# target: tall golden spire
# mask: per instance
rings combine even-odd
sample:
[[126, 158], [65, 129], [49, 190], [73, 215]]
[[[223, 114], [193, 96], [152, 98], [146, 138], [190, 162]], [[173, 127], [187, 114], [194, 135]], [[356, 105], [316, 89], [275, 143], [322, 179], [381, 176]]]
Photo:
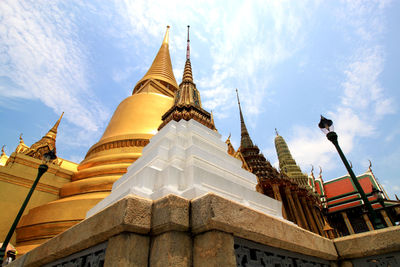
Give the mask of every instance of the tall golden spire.
[[71, 178], [71, 182], [63, 185], [59, 192], [60, 199], [30, 210], [28, 215], [21, 220], [20, 227], [30, 231], [21, 231], [17, 238], [18, 247], [32, 247], [61, 232], [85, 218], [86, 212], [111, 192], [113, 183], [123, 175], [131, 164], [141, 156], [142, 150], [149, 140], [157, 131], [158, 126], [162, 123], [161, 118], [166, 111], [173, 106], [175, 93], [178, 87], [172, 71], [170, 56], [168, 50], [169, 33], [168, 27], [162, 44], [153, 63], [142, 80], [137, 83], [133, 94], [121, 101], [109, 122], [100, 140], [89, 149], [83, 161], [79, 164], [78, 169]]
[[[149, 81], [154, 80], [159, 82], [165, 86], [174, 94], [178, 88], [178, 86], [173, 73], [172, 65], [169, 50], [169, 25], [167, 28], [162, 45], [161, 46], [150, 68], [144, 76], [135, 86], [132, 94], [138, 93], [139, 89]], [[171, 96], [171, 94], [167, 92], [163, 92], [168, 96]]]
[[282, 136], [280, 136], [276, 130], [275, 146], [279, 162], [279, 166], [282, 172], [283, 172], [293, 181], [300, 185], [300, 186], [309, 187], [308, 180], [308, 176], [302, 173], [301, 169], [296, 163], [292, 156], [286, 143]]
[[236, 90], [237, 98], [239, 109], [240, 114], [241, 130], [241, 148], [246, 148], [253, 147], [253, 143], [250, 137], [245, 124], [241, 108], [238, 92], [237, 88]]
[[55, 124], [48, 132], [48, 133], [35, 143], [25, 152], [23, 153], [34, 158], [41, 159], [45, 153], [52, 151], [56, 152], [56, 142], [57, 130], [64, 113], [65, 112], [63, 112], [60, 117]]
[[159, 127], [158, 130], [162, 129], [168, 122], [172, 120], [179, 121], [182, 119], [189, 121], [190, 119], [194, 119], [212, 130], [216, 130], [213, 122], [211, 118], [211, 114], [203, 109], [201, 103], [200, 94], [196, 87], [195, 83], [193, 81], [191, 65], [190, 60], [190, 52], [189, 25], [188, 27], [188, 33], [187, 46], [186, 61], [182, 81], [177, 92], [175, 96], [174, 106], [165, 113], [162, 117], [163, 121]]

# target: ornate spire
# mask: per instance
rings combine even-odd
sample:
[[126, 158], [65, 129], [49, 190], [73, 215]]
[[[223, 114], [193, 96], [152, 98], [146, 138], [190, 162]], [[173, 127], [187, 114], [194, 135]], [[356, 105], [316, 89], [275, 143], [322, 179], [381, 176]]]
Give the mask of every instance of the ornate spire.
[[173, 120], [178, 121], [182, 119], [189, 121], [190, 119], [194, 119], [212, 130], [216, 130], [213, 122], [211, 116], [211, 114], [203, 109], [201, 103], [200, 94], [196, 87], [195, 83], [193, 82], [192, 71], [190, 61], [190, 48], [189, 29], [188, 25], [188, 35], [187, 46], [186, 61], [182, 81], [177, 92], [175, 96], [174, 106], [165, 113], [162, 117], [163, 123], [159, 126], [158, 130], [162, 129], [169, 121]]
[[178, 88], [178, 86], [173, 73], [172, 65], [170, 57], [169, 48], [169, 25], [167, 28], [163, 42], [151, 66], [145, 75], [135, 86], [132, 94], [137, 93], [140, 88], [149, 80], [155, 80], [166, 86], [170, 90], [175, 93]]
[[64, 112], [63, 111], [60, 117], [55, 124], [49, 131], [46, 135], [46, 136], [55, 140], [56, 139], [57, 131], [58, 127], [63, 116]]
[[244, 120], [241, 108], [241, 106], [238, 93], [238, 89], [236, 89], [237, 98], [239, 109], [240, 114], [241, 130], [241, 148], [247, 148], [252, 147], [254, 146], [252, 141], [247, 130]]
[[65, 112], [63, 112], [60, 117], [55, 124], [48, 132], [48, 133], [35, 143], [25, 152], [23, 153], [34, 158], [41, 159], [42, 159], [44, 154], [53, 150], [55, 154], [56, 152], [56, 142], [57, 130], [64, 113]]
[[275, 139], [275, 147], [276, 149], [279, 162], [279, 166], [282, 172], [283, 172], [293, 181], [297, 183], [301, 186], [309, 187], [308, 180], [308, 176], [302, 173], [301, 169], [299, 167], [294, 160], [286, 143], [282, 136], [278, 135], [277, 135]]
[[192, 68], [191, 69], [190, 54], [190, 44], [189, 31], [190, 27], [188, 24], [187, 39], [187, 44], [186, 61], [183, 75], [182, 82], [189, 82], [193, 83]]
[[5, 166], [9, 157], [6, 154], [4, 150], [5, 145], [3, 145], [1, 149], [0, 162], [0, 166]]
[[15, 152], [19, 153], [23, 153], [27, 151], [28, 149], [29, 151], [29, 147], [25, 144], [23, 139], [22, 136], [22, 132], [19, 137], [19, 141], [20, 140], [18, 145], [16, 149], [15, 148]]

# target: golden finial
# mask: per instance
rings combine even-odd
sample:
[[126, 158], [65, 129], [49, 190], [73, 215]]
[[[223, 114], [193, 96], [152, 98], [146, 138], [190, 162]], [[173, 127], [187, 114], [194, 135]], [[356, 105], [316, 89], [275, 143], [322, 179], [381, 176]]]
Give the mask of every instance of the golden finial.
[[1, 150], [2, 154], [1, 156], [6, 155], [4, 149], [5, 145], [3, 145]]
[[229, 135], [227, 139], [230, 140], [231, 134], [230, 132]]
[[368, 159], [369, 163], [369, 165], [368, 170], [371, 171], [372, 164], [371, 160]]
[[322, 173], [322, 169], [320, 165], [319, 167], [320, 171], [319, 174], [321, 177]]
[[163, 42], [163, 44], [167, 44], [168, 46], [169, 42], [169, 31], [170, 27], [168, 24], [167, 27]]
[[21, 133], [19, 137], [21, 143], [21, 140], [23, 143], [23, 138], [22, 137], [23, 133]]
[[278, 137], [279, 135], [277, 128], [275, 128], [275, 132]]
[[311, 164], [312, 169], [311, 170], [311, 174], [313, 174], [314, 168], [315, 167]]

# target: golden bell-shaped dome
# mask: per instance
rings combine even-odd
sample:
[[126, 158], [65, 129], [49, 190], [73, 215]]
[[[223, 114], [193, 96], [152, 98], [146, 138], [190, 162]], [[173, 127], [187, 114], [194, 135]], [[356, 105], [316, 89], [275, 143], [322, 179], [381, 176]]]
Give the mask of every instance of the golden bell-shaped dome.
[[17, 249], [22, 254], [39, 245], [48, 239], [64, 231], [73, 225], [85, 218], [87, 211], [110, 193], [113, 183], [126, 172], [128, 166], [141, 156], [142, 149], [156, 132], [158, 127], [161, 123], [161, 117], [173, 104], [173, 98], [178, 87], [172, 69], [168, 43], [169, 31], [168, 27], [162, 44], [148, 72], [136, 85], [132, 95], [123, 100], [116, 109], [101, 139], [89, 149], [84, 159], [80, 164], [76, 173], [71, 177], [71, 182], [64, 185], [60, 191], [60, 199], [32, 209], [22, 219], [17, 230]]

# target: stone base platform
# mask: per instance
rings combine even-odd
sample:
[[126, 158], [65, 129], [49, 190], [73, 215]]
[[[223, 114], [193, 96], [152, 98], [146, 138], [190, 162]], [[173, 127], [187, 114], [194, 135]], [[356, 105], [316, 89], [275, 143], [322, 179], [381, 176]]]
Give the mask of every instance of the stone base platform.
[[262, 266], [319, 266], [360, 266], [357, 261], [371, 258], [391, 260], [396, 260], [400, 249], [400, 228], [393, 227], [358, 235], [330, 240], [291, 224], [214, 194], [210, 193], [201, 197], [190, 200], [174, 195], [168, 195], [155, 201], [131, 195], [127, 196], [24, 255], [9, 265], [10, 267], [23, 266], [176, 266]]

